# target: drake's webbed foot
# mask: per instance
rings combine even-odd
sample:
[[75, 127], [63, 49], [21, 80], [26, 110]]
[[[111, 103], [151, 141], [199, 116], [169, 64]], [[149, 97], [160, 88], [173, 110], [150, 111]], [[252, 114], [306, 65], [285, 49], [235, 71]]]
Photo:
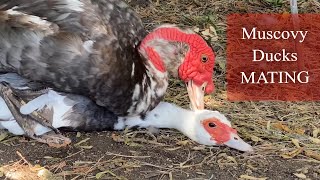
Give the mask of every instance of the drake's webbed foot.
[[71, 139], [64, 136], [60, 134], [57, 134], [53, 132], [49, 132], [39, 136], [38, 135], [36, 140], [42, 143], [48, 144], [50, 147], [61, 148], [59, 147], [64, 147], [70, 144], [71, 143]]
[[30, 93], [31, 94], [27, 97], [30, 98], [32, 97], [35, 98], [35, 95], [42, 95], [42, 94], [47, 92], [48, 91], [43, 91], [33, 92], [33, 94], [30, 90], [26, 90], [24, 91], [26, 92], [22, 93], [24, 90], [15, 90], [12, 88], [7, 84], [1, 81], [0, 86], [0, 95], [4, 100], [12, 114], [20, 126], [23, 124], [29, 119], [28, 121], [34, 121], [42, 125], [43, 126], [48, 128], [52, 130], [56, 133], [60, 133], [58, 129], [54, 128], [50, 122], [40, 114], [38, 112], [34, 111], [28, 114], [24, 114], [20, 113], [20, 109], [22, 105], [26, 104], [25, 100], [23, 100], [20, 96], [20, 95], [26, 97], [28, 96], [26, 94]]

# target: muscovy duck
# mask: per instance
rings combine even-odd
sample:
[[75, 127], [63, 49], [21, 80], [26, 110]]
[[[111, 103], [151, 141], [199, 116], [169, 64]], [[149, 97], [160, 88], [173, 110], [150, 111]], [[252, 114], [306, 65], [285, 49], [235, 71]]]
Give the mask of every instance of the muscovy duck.
[[[38, 141], [42, 142], [55, 146], [61, 146], [69, 144], [72, 141], [58, 133], [47, 133], [53, 130], [46, 125], [42, 125], [43, 121], [37, 122], [31, 119], [23, 122], [15, 120], [15, 116], [6, 105], [6, 99], [11, 99], [11, 97], [16, 96], [17, 102], [13, 101], [25, 116], [36, 116], [47, 119], [47, 123], [55, 129], [64, 127], [72, 130], [81, 131], [97, 131], [106, 129], [121, 130], [126, 127], [130, 128], [134, 127], [145, 128], [151, 127], [160, 128], [173, 128], [180, 131], [191, 139], [201, 144], [208, 145], [225, 145], [243, 151], [252, 151], [252, 147], [246, 143], [237, 135], [237, 131], [231, 127], [230, 123], [225, 116], [216, 111], [202, 110], [193, 111], [183, 109], [170, 103], [162, 102], [151, 111], [146, 113], [145, 117], [137, 116], [117, 116], [101, 107], [97, 105], [91, 100], [83, 96], [58, 92], [51, 89], [40, 90], [36, 94], [43, 93], [38, 97], [34, 94], [41, 86], [41, 84], [34, 83], [27, 80], [14, 73], [10, 73], [0, 75], [0, 91], [3, 98], [0, 97], [0, 128], [6, 129], [12, 133], [18, 135], [26, 135]], [[27, 104], [20, 106], [22, 102], [28, 102]], [[9, 84], [3, 84], [4, 81]]]
[[[88, 97], [100, 106], [111, 112], [116, 116], [127, 116], [144, 115], [159, 104], [168, 86], [168, 76], [178, 77], [186, 83], [192, 109], [204, 109], [203, 97], [205, 92], [210, 93], [215, 89], [212, 79], [215, 56], [211, 47], [199, 35], [188, 29], [183, 29], [170, 25], [162, 25], [148, 34], [144, 28], [140, 19], [134, 11], [124, 2], [120, 0], [38, 0], [34, 1], [24, 0], [1, 0], [0, 5], [0, 73], [13, 72], [31, 80], [41, 82], [57, 91], [81, 95]], [[10, 110], [14, 107], [9, 106]]]

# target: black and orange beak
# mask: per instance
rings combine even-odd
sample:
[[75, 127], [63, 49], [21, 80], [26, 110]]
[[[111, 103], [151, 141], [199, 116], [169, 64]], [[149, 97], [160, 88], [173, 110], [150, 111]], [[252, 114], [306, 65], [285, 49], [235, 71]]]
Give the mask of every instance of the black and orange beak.
[[204, 95], [207, 83], [204, 83], [200, 86], [197, 85], [191, 80], [186, 83], [186, 85], [190, 101], [190, 108], [193, 110], [203, 110], [204, 108]]

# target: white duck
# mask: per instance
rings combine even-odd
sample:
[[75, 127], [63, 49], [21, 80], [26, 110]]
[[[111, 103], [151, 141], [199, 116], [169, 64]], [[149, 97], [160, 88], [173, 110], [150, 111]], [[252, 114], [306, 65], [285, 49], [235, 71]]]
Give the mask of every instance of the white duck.
[[[39, 141], [53, 145], [63, 146], [70, 143], [70, 140], [59, 133], [47, 133], [58, 128], [66, 128], [78, 131], [96, 131], [108, 129], [115, 130], [121, 130], [127, 127], [131, 128], [134, 127], [145, 128], [149, 127], [162, 128], [172, 128], [178, 130], [191, 139], [201, 144], [212, 146], [221, 145], [225, 145], [243, 151], [252, 151], [252, 147], [246, 143], [237, 135], [237, 131], [231, 127], [230, 121], [223, 115], [217, 111], [203, 110], [192, 111], [184, 109], [170, 103], [162, 102], [154, 109], [143, 116], [133, 116], [119, 117], [112, 113], [98, 106], [86, 97], [77, 95], [56, 92], [50, 89], [46, 90], [42, 90], [43, 94], [37, 97], [33, 97], [30, 87], [35, 88], [36, 85], [21, 77], [16, 74], [10, 73], [0, 75], [0, 82], [7, 82], [9, 85], [0, 84], [0, 93], [3, 98], [0, 98], [0, 128], [6, 129], [12, 133], [18, 135], [26, 135]], [[20, 109], [20, 113], [27, 115], [23, 118], [30, 116], [37, 116], [49, 120], [45, 123], [52, 125], [51, 129], [42, 125], [34, 119], [27, 121], [23, 121], [27, 124], [18, 124], [14, 116], [8, 108], [6, 104], [5, 98], [9, 98], [12, 96], [24, 101], [32, 100], [20, 107], [19, 102], [14, 102]], [[20, 128], [24, 125], [24, 129]], [[28, 128], [28, 131], [23, 130]]]

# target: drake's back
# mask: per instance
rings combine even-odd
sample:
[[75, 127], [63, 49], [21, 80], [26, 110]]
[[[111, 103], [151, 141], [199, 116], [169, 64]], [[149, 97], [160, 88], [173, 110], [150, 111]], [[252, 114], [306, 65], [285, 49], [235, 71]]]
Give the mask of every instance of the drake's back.
[[91, 98], [98, 104], [119, 115], [126, 115], [132, 103], [132, 97], [135, 84], [140, 83], [146, 72], [143, 59], [138, 52], [136, 47], [146, 33], [139, 18], [124, 2], [112, 0], [94, 0], [90, 1], [82, 0], [70, 1], [66, 0], [40, 1], [17, 0], [13, 1], [0, 1], [0, 42], [0, 72], [16, 72], [29, 79], [45, 83], [56, 90], [66, 92], [83, 95]]

